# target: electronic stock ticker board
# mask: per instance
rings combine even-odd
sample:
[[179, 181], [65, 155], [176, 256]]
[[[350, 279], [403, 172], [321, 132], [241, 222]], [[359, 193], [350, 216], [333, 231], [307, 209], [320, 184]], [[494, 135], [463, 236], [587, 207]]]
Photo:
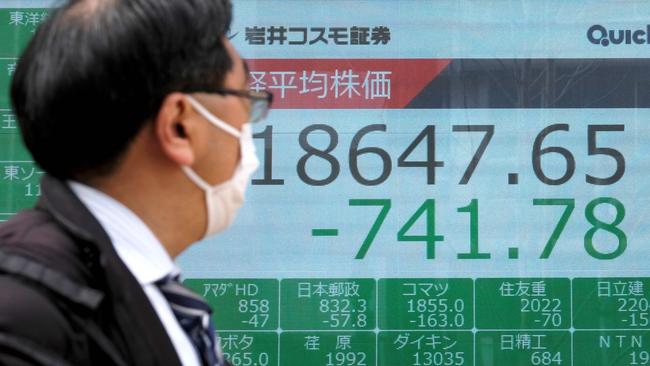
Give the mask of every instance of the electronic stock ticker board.
[[[272, 91], [276, 101], [267, 121], [253, 126], [260, 164], [235, 225], [225, 233], [189, 249], [178, 259], [187, 283], [215, 308], [214, 322], [223, 349], [235, 366], [387, 366], [650, 365], [650, 231], [650, 161], [650, 3], [643, 1], [345, 1], [234, 1], [235, 18], [229, 37], [251, 67], [250, 89]], [[6, 1], [10, 6], [0, 10], [0, 169], [0, 221], [37, 200], [42, 173], [22, 146], [6, 92], [20, 50], [48, 11], [45, 1]]]

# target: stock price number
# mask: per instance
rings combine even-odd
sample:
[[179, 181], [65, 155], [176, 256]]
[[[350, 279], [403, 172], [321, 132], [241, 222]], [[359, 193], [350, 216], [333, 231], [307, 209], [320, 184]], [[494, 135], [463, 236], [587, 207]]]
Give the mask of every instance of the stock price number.
[[264, 352], [257, 354], [250, 352], [224, 352], [224, 357], [234, 366], [269, 366], [269, 357], [268, 353]]
[[[627, 234], [619, 227], [625, 216], [625, 206], [618, 200], [611, 197], [599, 197], [589, 202], [585, 207], [584, 212], [585, 218], [591, 226], [584, 235], [584, 247], [586, 252], [595, 259], [606, 260], [614, 259], [623, 254], [627, 247]], [[444, 236], [437, 233], [435, 216], [436, 210], [435, 199], [426, 199], [397, 232], [397, 242], [425, 242], [427, 259], [435, 259], [436, 244], [445, 240]], [[555, 198], [551, 199], [533, 199], [532, 206], [557, 206], [564, 207], [563, 212], [549, 238], [540, 254], [540, 259], [548, 259], [556, 245], [575, 208], [575, 199], [565, 198]], [[366, 255], [384, 222], [392, 206], [392, 199], [351, 199], [348, 206], [377, 206], [381, 209], [356, 255], [355, 259], [363, 259]], [[458, 208], [457, 212], [469, 215], [469, 228], [470, 234], [469, 251], [457, 254], [457, 259], [491, 259], [491, 253], [480, 251], [478, 204], [478, 199], [472, 199], [468, 205]], [[616, 240], [616, 244], [613, 248], [605, 249], [600, 248], [594, 241], [595, 234], [600, 231], [609, 234]], [[615, 212], [615, 217], [611, 220], [600, 219], [596, 217], [596, 208], [601, 205], [611, 207]], [[425, 220], [425, 233], [411, 234], [411, 229], [419, 220]], [[514, 256], [509, 259], [518, 258]]]
[[[313, 124], [304, 128], [299, 134], [298, 141], [305, 154], [297, 161], [296, 172], [301, 181], [312, 186], [325, 186], [335, 181], [341, 172], [341, 162], [332, 154], [339, 144], [339, 135], [336, 129], [326, 124]], [[380, 185], [390, 177], [393, 169], [393, 158], [385, 149], [375, 146], [362, 146], [363, 138], [372, 133], [387, 133], [386, 124], [371, 124], [360, 129], [353, 137], [348, 150], [348, 164], [352, 178], [361, 185], [372, 186]], [[576, 168], [576, 160], [573, 154], [568, 148], [560, 146], [547, 146], [546, 140], [550, 139], [550, 135], [570, 131], [569, 124], [553, 124], [541, 130], [533, 142], [531, 152], [531, 161], [533, 172], [540, 182], [549, 185], [560, 185], [569, 181], [574, 175]], [[423, 168], [426, 172], [427, 184], [432, 185], [436, 183], [436, 169], [444, 167], [446, 163], [436, 157], [436, 125], [427, 125], [423, 129], [402, 152], [397, 159], [397, 168]], [[588, 125], [587, 134], [588, 156], [600, 155], [615, 162], [615, 170], [608, 175], [600, 176], [585, 174], [585, 182], [594, 185], [610, 185], [619, 181], [624, 175], [626, 166], [623, 154], [618, 149], [597, 145], [597, 135], [624, 131], [624, 124], [608, 124], [606, 125]], [[495, 132], [495, 125], [452, 125], [452, 132], [461, 134], [482, 133], [482, 138], [461, 177], [458, 184], [467, 185], [490, 143]], [[253, 185], [284, 185], [284, 179], [274, 178], [273, 171], [273, 126], [269, 125], [261, 132], [255, 134], [254, 138], [263, 140], [264, 148], [263, 178], [251, 180]], [[551, 177], [544, 171], [542, 159], [552, 154], [556, 155], [564, 160], [564, 171], [560, 177]], [[374, 157], [381, 161], [381, 169], [373, 174], [362, 173], [359, 166], [360, 157]], [[325, 177], [315, 177], [308, 172], [307, 165], [311, 159], [318, 159], [326, 164], [324, 171], [328, 172]], [[309, 136], [316, 133], [327, 135], [329, 141], [325, 148], [313, 146], [309, 141]], [[411, 155], [422, 143], [426, 150], [426, 160], [414, 160]]]
[[622, 320], [632, 327], [648, 327], [650, 324], [650, 303], [647, 298], [624, 297], [617, 299], [618, 306], [617, 310], [619, 313], [627, 315], [627, 319]]
[[268, 299], [240, 299], [238, 303], [238, 312], [242, 314], [248, 314], [252, 317], [246, 320], [243, 320], [242, 323], [251, 325], [256, 328], [260, 327], [264, 327], [267, 323], [269, 319], [270, 303]]
[[630, 356], [630, 361], [629, 365], [646, 365], [650, 364], [650, 353], [647, 351], [634, 351], [636, 352], [632, 352], [628, 355]]
[[332, 328], [357, 328], [362, 329], [368, 327], [368, 316], [366, 312], [368, 309], [367, 300], [363, 299], [355, 299], [353, 300], [345, 298], [340, 299], [321, 299], [319, 303], [319, 312], [326, 315], [327, 318], [322, 322]]
[[411, 299], [407, 300], [408, 309], [407, 313], [416, 314], [416, 318], [409, 321], [419, 328], [462, 328], [465, 324], [465, 317], [462, 312], [465, 310], [465, 303], [463, 299], [457, 299], [450, 303], [449, 299], [443, 298], [431, 298], [427, 299]]
[[327, 361], [326, 366], [367, 366], [366, 360], [367, 356], [365, 352], [351, 352], [330, 352], [326, 354], [326, 359]]
[[457, 366], [464, 365], [464, 352], [460, 351], [455, 352], [447, 351], [421, 351], [413, 354], [413, 366]]
[[535, 323], [541, 323], [543, 327], [551, 327], [556, 328], [562, 326], [561, 300], [557, 298], [522, 298], [520, 301], [521, 308], [520, 309], [522, 313], [530, 313], [540, 315], [542, 319], [535, 319]]
[[531, 359], [531, 364], [535, 366], [540, 366], [561, 365], [562, 363], [561, 352], [540, 351], [532, 352]]

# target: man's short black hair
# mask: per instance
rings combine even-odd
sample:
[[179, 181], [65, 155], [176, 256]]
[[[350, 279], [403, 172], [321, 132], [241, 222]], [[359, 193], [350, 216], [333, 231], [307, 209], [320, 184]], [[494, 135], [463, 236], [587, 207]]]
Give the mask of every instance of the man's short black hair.
[[24, 142], [35, 160], [47, 173], [62, 179], [82, 179], [107, 174], [113, 169], [135, 136], [148, 121], [155, 117], [165, 96], [172, 92], [194, 92], [222, 86], [225, 74], [232, 68], [232, 62], [224, 45], [223, 38], [229, 30], [232, 14], [230, 0], [71, 0], [54, 10], [39, 28], [18, 62], [11, 87], [12, 104], [19, 122]]

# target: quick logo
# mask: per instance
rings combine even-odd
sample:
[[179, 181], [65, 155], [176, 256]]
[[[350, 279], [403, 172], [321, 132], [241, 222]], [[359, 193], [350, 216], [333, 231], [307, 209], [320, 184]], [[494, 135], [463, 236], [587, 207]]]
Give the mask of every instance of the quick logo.
[[619, 45], [623, 44], [630, 45], [634, 44], [639, 45], [645, 44], [650, 46], [650, 24], [644, 29], [615, 29], [609, 30], [605, 27], [601, 25], [594, 25], [589, 28], [587, 32], [587, 38], [592, 44], [599, 45], [606, 47], [611, 44], [615, 45]]

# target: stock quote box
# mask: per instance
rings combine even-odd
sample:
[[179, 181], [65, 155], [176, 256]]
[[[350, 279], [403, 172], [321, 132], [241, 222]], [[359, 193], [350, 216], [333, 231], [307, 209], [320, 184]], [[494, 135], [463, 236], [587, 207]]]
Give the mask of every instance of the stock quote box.
[[[49, 9], [43, 8], [22, 8], [6, 9], [0, 8], [0, 109], [7, 109], [11, 108], [9, 96], [9, 87], [11, 78], [15, 72], [18, 56], [42, 21], [47, 18]], [[0, 133], [2, 133], [2, 126], [0, 126]]]
[[281, 317], [280, 325], [283, 330], [374, 330], [376, 326], [376, 284], [374, 279], [285, 279], [280, 282], [281, 292]]
[[[15, 128], [8, 129], [3, 129], [3, 125], [0, 124], [0, 222], [8, 220], [12, 216], [21, 210], [34, 206], [40, 194], [40, 182], [43, 172], [33, 161], [23, 146], [20, 136]], [[0, 110], [0, 116], [11, 116], [13, 122], [13, 115], [5, 111]]]
[[380, 279], [378, 291], [379, 295], [379, 329], [407, 330], [438, 329], [471, 329], [473, 325], [474, 303], [473, 284], [471, 279]]
[[383, 331], [379, 333], [378, 346], [378, 366], [413, 365], [474, 365], [474, 341], [472, 332], [468, 331], [458, 332], [439, 331], [435, 332], [417, 331]]
[[642, 329], [650, 329], [650, 304], [648, 294], [650, 283], [649, 278], [578, 278], [573, 280], [573, 305], [574, 317], [573, 324], [576, 329], [627, 329], [631, 330]]
[[[10, 57], [17, 59], [21, 51], [30, 39], [39, 25], [47, 18], [49, 11], [48, 7], [30, 8], [24, 7], [6, 8], [7, 4], [2, 4], [2, 8], [0, 8], [0, 57]], [[52, 1], [39, 1], [44, 5], [51, 6]], [[14, 70], [9, 70], [8, 74], [12, 74]], [[14, 1], [15, 4], [20, 3]], [[26, 2], [22, 1], [23, 5]], [[3, 80], [0, 76], [0, 81]]]
[[624, 330], [610, 331], [597, 330], [593, 331], [575, 331], [573, 343], [574, 351], [574, 366], [582, 366], [601, 365], [614, 366], [645, 365], [650, 364], [650, 332], [646, 331], [632, 331]]
[[218, 332], [218, 340], [221, 348], [226, 358], [234, 365], [265, 366], [278, 365], [279, 358], [278, 349], [278, 333], [274, 332], [227, 332]]
[[279, 288], [277, 280], [254, 279], [186, 279], [183, 284], [203, 296], [217, 313], [213, 316], [213, 323], [216, 329], [229, 330], [271, 330], [275, 331], [278, 327], [279, 299]]
[[476, 307], [476, 327], [480, 329], [569, 329], [571, 325], [571, 295], [570, 280], [566, 278], [498, 278], [494, 279], [476, 279], [476, 302], [481, 305]]
[[281, 358], [279, 363], [284, 366], [329, 365], [353, 365], [364, 366], [376, 365], [376, 334], [372, 332], [359, 331], [355, 332], [338, 331], [334, 332], [323, 332], [315, 331], [301, 332], [283, 332], [280, 337], [281, 344], [280, 349]]
[[518, 365], [572, 365], [571, 335], [569, 331], [478, 331], [475, 341], [476, 353], [476, 365], [489, 366]]
[[[6, 58], [0, 57], [0, 90], [9, 91], [10, 87], [10, 81], [16, 68], [17, 62], [17, 58]], [[2, 130], [7, 130], [15, 128], [15, 120], [4, 115], [1, 121], [0, 119], [0, 134]], [[8, 93], [0, 93], [0, 108], [2, 108], [8, 112], [11, 107]]]

